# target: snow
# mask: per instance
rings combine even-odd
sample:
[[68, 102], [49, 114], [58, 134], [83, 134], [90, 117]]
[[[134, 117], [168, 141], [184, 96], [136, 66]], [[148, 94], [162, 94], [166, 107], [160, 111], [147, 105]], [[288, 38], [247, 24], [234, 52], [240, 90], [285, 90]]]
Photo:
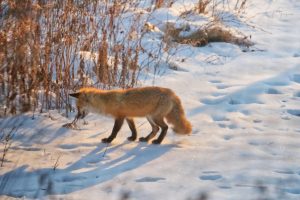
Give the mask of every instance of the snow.
[[[138, 142], [130, 142], [125, 139], [131, 134], [129, 128], [125, 124], [116, 139], [109, 145], [101, 143], [101, 139], [109, 135], [113, 125], [113, 120], [107, 117], [91, 114], [79, 124], [80, 130], [65, 129], [62, 125], [71, 121], [75, 114], [68, 118], [55, 111], [35, 115], [33, 120], [31, 113], [0, 121], [0, 127], [6, 129], [21, 124], [14, 136], [3, 166], [0, 172], [0, 198], [9, 199], [19, 198], [28, 199], [117, 199], [157, 199], [196, 199], [201, 196], [210, 199], [227, 199], [232, 200], [247, 199], [300, 199], [300, 158], [299, 154], [300, 122], [300, 2], [296, 0], [261, 1], [253, 0], [247, 7], [247, 12], [242, 15], [243, 20], [256, 28], [245, 25], [240, 26], [241, 31], [251, 36], [256, 45], [246, 52], [236, 45], [221, 43], [212, 43], [205, 47], [197, 48], [182, 44], [173, 63], [179, 70], [166, 69], [166, 73], [160, 75], [155, 78], [154, 84], [172, 89], [181, 99], [187, 115], [193, 126], [193, 133], [189, 136], [177, 136], [169, 130], [167, 136], [161, 145], [155, 145]], [[175, 21], [180, 13], [178, 3], [171, 9], [159, 8], [155, 19], [163, 20], [167, 18]], [[139, 136], [146, 136], [150, 130], [150, 126], [144, 118], [136, 119]], [[153, 80], [145, 80], [142, 85], [151, 85]]]

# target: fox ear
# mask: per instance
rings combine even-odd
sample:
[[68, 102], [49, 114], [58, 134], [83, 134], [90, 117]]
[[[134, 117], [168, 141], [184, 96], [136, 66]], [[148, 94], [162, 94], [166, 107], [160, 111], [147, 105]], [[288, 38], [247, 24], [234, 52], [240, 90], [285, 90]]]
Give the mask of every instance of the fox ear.
[[74, 93], [70, 93], [69, 95], [76, 98], [79, 98], [80, 93], [78, 92]]

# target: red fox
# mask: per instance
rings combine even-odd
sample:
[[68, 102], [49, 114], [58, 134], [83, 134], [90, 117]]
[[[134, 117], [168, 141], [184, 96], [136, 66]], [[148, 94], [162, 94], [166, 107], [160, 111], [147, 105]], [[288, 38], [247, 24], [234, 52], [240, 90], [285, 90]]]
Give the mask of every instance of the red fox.
[[125, 119], [132, 133], [128, 140], [133, 141], [137, 139], [137, 133], [133, 117], [146, 117], [152, 128], [152, 130], [148, 136], [138, 139], [143, 142], [147, 142], [153, 138], [161, 127], [161, 132], [158, 138], [152, 141], [153, 144], [160, 144], [166, 135], [169, 126], [165, 123], [164, 118], [166, 118], [167, 122], [173, 125], [173, 130], [179, 134], [187, 134], [191, 133], [192, 129], [191, 123], [186, 119], [184, 111], [179, 98], [172, 90], [160, 87], [143, 87], [141, 88], [134, 88], [122, 90], [102, 90], [94, 88], [82, 88], [78, 92], [70, 94], [70, 96], [77, 98], [76, 103], [78, 111], [77, 115], [72, 123], [76, 123], [77, 120], [83, 118], [90, 112], [98, 113], [111, 116], [115, 118], [114, 126], [111, 135], [107, 138], [102, 139], [102, 142], [107, 143], [112, 142], [121, 128], [122, 125]]

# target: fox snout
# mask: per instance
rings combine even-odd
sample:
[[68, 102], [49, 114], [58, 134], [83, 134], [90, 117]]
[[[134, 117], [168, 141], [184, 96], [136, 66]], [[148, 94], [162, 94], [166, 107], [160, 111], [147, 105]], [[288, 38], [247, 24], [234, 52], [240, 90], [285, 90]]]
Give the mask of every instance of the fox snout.
[[74, 93], [70, 93], [69, 95], [76, 98], [79, 98], [80, 93], [78, 92]]

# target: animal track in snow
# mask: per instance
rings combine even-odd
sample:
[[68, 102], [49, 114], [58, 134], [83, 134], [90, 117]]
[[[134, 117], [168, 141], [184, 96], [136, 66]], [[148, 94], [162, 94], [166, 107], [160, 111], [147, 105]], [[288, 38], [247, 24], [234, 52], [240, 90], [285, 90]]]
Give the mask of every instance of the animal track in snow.
[[78, 147], [78, 145], [72, 144], [63, 144], [59, 146], [61, 149], [74, 149]]
[[224, 135], [223, 139], [224, 137], [224, 140], [229, 140], [233, 138], [233, 135]]
[[161, 180], [165, 180], [165, 178], [159, 177], [142, 177], [144, 178], [136, 179], [136, 182], [156, 182]]
[[287, 193], [300, 195], [300, 188], [287, 188], [283, 190], [286, 192]]
[[295, 116], [300, 117], [300, 109], [290, 109], [286, 111], [288, 112], [286, 113], [288, 113]]
[[76, 144], [62, 144], [58, 146], [62, 149], [70, 150], [71, 149], [75, 149], [81, 147], [92, 147], [97, 145], [98, 144], [90, 143], [80, 143]]
[[269, 88], [268, 90], [267, 88], [266, 94], [282, 94], [280, 91], [274, 88]]
[[254, 140], [250, 140], [248, 143], [249, 145], [256, 146], [266, 145], [270, 145], [273, 143], [267, 140], [260, 140], [262, 139], [257, 140], [253, 139]]
[[221, 84], [216, 86], [218, 90], [219, 89], [226, 89], [232, 86]]
[[294, 74], [292, 80], [297, 83], [300, 83], [300, 74]]
[[273, 172], [277, 173], [282, 174], [293, 174], [295, 173], [291, 170], [276, 170]]
[[221, 97], [226, 95], [226, 94], [218, 92], [214, 92], [216, 93], [212, 93], [212, 96], [217, 97]]
[[285, 86], [289, 85], [289, 82], [287, 81], [269, 81], [265, 82], [266, 85], [273, 86]]
[[222, 178], [222, 176], [216, 171], [205, 171], [202, 173], [204, 174], [199, 177], [201, 180], [213, 180], [211, 181], [217, 180]]
[[261, 123], [263, 121], [259, 119], [254, 119], [253, 122], [256, 123]]
[[300, 57], [300, 53], [294, 53], [293, 57]]
[[32, 151], [41, 151], [42, 149], [41, 148], [33, 147], [27, 147], [23, 146], [25, 147], [22, 146], [20, 147], [11, 147], [11, 149], [16, 150]]
[[241, 104], [241, 102], [235, 99], [230, 99], [228, 103], [231, 105], [236, 105]]
[[294, 97], [300, 97], [300, 91], [294, 93]]
[[230, 121], [226, 116], [220, 115], [213, 115], [211, 116], [214, 121]]
[[221, 83], [223, 83], [219, 80], [211, 80], [208, 82], [216, 84]]
[[201, 100], [202, 103], [208, 105], [215, 105], [223, 102], [225, 100], [222, 98], [218, 98], [220, 99], [205, 99]]
[[86, 162], [90, 164], [96, 164], [100, 162], [102, 159], [103, 161], [102, 157], [95, 157], [93, 158], [87, 159]]
[[63, 176], [61, 181], [64, 182], [72, 182], [86, 179], [86, 177], [80, 176]]
[[225, 128], [234, 129], [238, 128], [238, 126], [233, 124], [229, 124], [229, 125], [222, 123], [221, 123], [217, 125], [221, 128]]

